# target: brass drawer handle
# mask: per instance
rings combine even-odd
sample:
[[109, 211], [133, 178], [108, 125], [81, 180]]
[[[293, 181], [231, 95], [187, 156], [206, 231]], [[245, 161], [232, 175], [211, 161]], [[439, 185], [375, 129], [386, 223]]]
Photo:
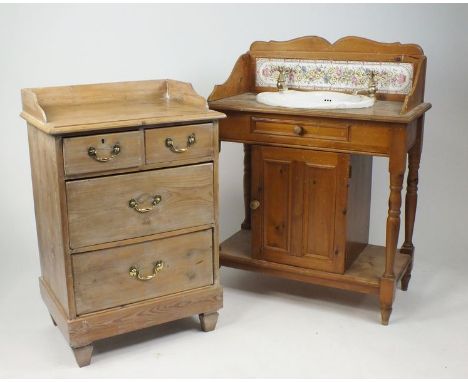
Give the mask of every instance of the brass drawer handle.
[[252, 210], [256, 210], [260, 205], [260, 202], [257, 200], [252, 200], [250, 203], [250, 207]]
[[129, 207], [140, 213], [145, 213], [150, 211], [154, 209], [156, 205], [158, 205], [162, 200], [162, 199], [161, 195], [155, 195], [152, 200], [151, 205], [150, 207], [139, 207], [139, 203], [133, 198], [128, 202]]
[[119, 144], [115, 144], [112, 148], [111, 151], [111, 155], [107, 157], [102, 157], [97, 155], [97, 150], [93, 147], [89, 147], [88, 150], [88, 155], [95, 160], [99, 162], [107, 162], [114, 159], [121, 151], [121, 148]]
[[163, 261], [158, 260], [154, 265], [153, 269], [153, 273], [150, 275], [142, 276], [138, 268], [135, 266], [131, 266], [129, 270], [129, 273], [130, 277], [136, 278], [138, 280], [143, 281], [147, 281], [152, 279], [156, 277], [157, 273], [161, 271], [164, 267], [164, 265]]
[[187, 152], [190, 147], [196, 143], [196, 138], [195, 133], [193, 133], [187, 137], [187, 146], [184, 148], [179, 148], [175, 146], [174, 147], [174, 142], [172, 138], [167, 138], [165, 142], [166, 145], [172, 152], [177, 153], [182, 153]]

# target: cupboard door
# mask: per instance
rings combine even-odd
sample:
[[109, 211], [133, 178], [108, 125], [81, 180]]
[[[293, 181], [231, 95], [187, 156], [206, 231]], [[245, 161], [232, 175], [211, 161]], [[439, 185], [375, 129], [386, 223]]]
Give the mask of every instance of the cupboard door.
[[344, 273], [347, 187], [348, 177], [349, 155], [308, 150], [254, 146], [252, 154], [252, 248], [253, 257], [270, 261], [302, 267], [338, 273]]
[[294, 170], [295, 164], [291, 157], [284, 155], [281, 149], [272, 149], [259, 146], [252, 146], [252, 191], [251, 206], [253, 257], [266, 259], [290, 257], [294, 251], [293, 247], [297, 242], [300, 232], [297, 227], [291, 227], [296, 221], [292, 215], [295, 215], [293, 199], [297, 181], [293, 176], [298, 172]]

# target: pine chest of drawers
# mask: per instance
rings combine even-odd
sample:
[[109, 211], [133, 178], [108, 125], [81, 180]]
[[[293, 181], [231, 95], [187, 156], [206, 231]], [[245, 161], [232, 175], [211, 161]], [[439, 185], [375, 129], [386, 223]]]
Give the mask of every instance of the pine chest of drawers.
[[27, 121], [36, 219], [41, 268], [40, 286], [41, 294], [54, 322], [66, 337], [81, 367], [90, 363], [94, 341], [146, 327], [198, 314], [204, 331], [214, 330], [222, 302], [222, 291], [218, 276], [218, 122], [223, 114], [209, 110], [205, 100], [194, 92], [190, 84], [169, 80], [148, 81], [35, 89], [22, 89], [23, 117]]

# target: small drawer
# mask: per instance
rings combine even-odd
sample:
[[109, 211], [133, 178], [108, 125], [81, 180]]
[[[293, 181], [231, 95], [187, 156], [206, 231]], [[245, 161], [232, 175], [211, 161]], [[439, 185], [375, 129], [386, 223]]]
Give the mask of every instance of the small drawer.
[[77, 314], [82, 314], [193, 289], [213, 284], [213, 264], [212, 229], [193, 233], [121, 247], [78, 254], [72, 256], [75, 295]]
[[65, 175], [75, 175], [136, 167], [140, 166], [143, 162], [143, 145], [142, 132], [138, 131], [115, 133], [88, 136], [68, 138], [63, 139], [63, 150]]
[[70, 181], [66, 183], [68, 210], [70, 247], [74, 249], [103, 243], [213, 223], [214, 219], [213, 194], [213, 163], [203, 164], [135, 173], [82, 180]]
[[190, 125], [175, 127], [149, 129], [145, 131], [146, 159], [147, 164], [167, 163], [176, 162], [190, 163], [193, 160], [201, 158], [212, 158], [214, 153], [213, 136], [214, 124], [201, 124], [197, 125]]
[[322, 120], [314, 121], [278, 119], [262, 118], [252, 117], [251, 122], [251, 132], [256, 133], [305, 138], [326, 140], [339, 141], [349, 141], [349, 136], [350, 124], [345, 122], [337, 121], [326, 121]]

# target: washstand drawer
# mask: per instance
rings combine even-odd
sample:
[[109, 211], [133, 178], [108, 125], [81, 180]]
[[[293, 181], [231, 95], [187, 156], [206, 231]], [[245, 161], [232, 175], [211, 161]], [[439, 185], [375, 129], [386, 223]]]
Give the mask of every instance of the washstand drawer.
[[126, 246], [72, 255], [76, 308], [78, 314], [82, 314], [184, 291], [213, 284], [213, 262], [212, 229], [203, 231]]
[[138, 131], [105, 134], [68, 138], [63, 139], [63, 150], [65, 175], [77, 175], [89, 173], [130, 168], [140, 166], [143, 162], [144, 153], [143, 146], [142, 132]]
[[70, 181], [66, 184], [68, 209], [70, 248], [78, 248], [103, 243], [213, 223], [214, 219], [213, 194], [213, 163], [188, 166], [82, 180]]
[[208, 124], [189, 125], [176, 127], [149, 129], [145, 131], [146, 163], [150, 164], [182, 161], [186, 163], [190, 160], [205, 157], [212, 158], [214, 153], [213, 138], [213, 131], [214, 127], [212, 123]]
[[251, 130], [253, 133], [274, 135], [290, 137], [300, 137], [305, 138], [338, 141], [348, 141], [349, 137], [350, 123], [341, 121], [328, 121], [320, 120], [316, 121], [296, 120], [282, 119], [266, 118], [252, 117], [251, 122]]

